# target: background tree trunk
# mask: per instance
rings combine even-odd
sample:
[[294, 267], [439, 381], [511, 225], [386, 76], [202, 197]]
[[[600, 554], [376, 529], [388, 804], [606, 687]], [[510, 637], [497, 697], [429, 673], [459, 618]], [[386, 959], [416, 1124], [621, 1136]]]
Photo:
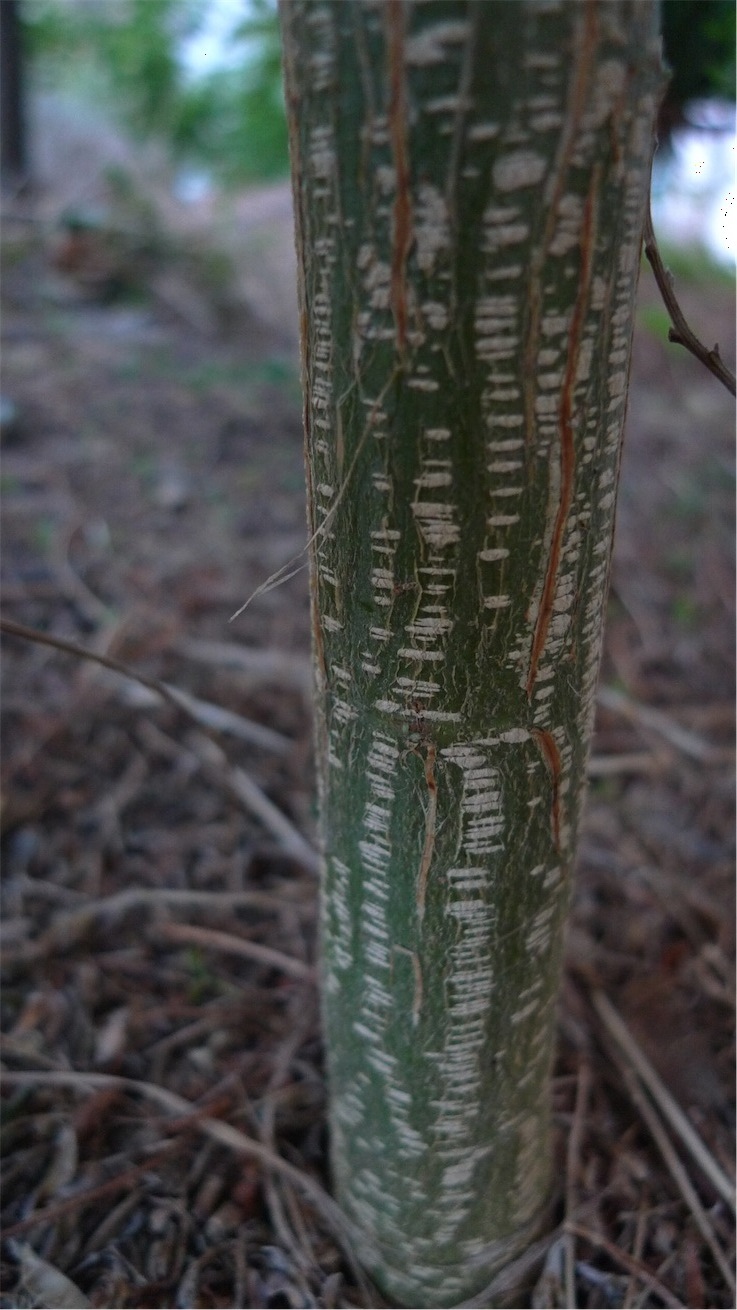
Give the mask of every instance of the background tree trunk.
[[28, 167], [25, 122], [25, 105], [23, 56], [20, 21], [17, 0], [0, 0], [0, 173], [3, 185], [17, 187], [27, 179]]
[[478, 1291], [535, 1234], [551, 1192], [548, 1088], [565, 920], [597, 676], [640, 251], [660, 79], [654, 1], [386, 0], [287, 0], [282, 13], [300, 268], [321, 816], [325, 853], [323, 900], [324, 1009], [330, 1086], [333, 1163], [337, 1196], [357, 1227], [359, 1248], [382, 1289], [404, 1305], [446, 1306]]

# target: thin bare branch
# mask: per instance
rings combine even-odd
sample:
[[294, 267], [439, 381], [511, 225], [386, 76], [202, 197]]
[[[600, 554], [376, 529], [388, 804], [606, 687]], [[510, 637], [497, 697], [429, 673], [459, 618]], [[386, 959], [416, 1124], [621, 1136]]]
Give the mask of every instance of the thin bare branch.
[[645, 223], [645, 252], [673, 326], [669, 329], [668, 338], [671, 342], [681, 345], [703, 364], [732, 395], [736, 394], [735, 376], [722, 359], [717, 344], [710, 350], [698, 339], [688, 324], [677, 300], [673, 287], [672, 278], [661, 257], [654, 231], [649, 205]]

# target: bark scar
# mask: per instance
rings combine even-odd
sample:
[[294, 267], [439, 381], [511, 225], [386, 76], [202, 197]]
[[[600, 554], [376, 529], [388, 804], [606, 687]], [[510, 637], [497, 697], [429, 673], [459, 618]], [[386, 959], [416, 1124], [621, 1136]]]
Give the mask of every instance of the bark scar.
[[560, 449], [560, 493], [546, 568], [545, 579], [534, 631], [526, 689], [527, 698], [531, 700], [538, 672], [540, 659], [546, 643], [559, 575], [564, 535], [573, 497], [575, 466], [575, 446], [573, 428], [573, 400], [583, 327], [590, 290], [596, 232], [596, 199], [602, 169], [597, 165], [594, 169], [584, 208], [581, 233], [581, 264], [578, 290], [569, 331], [566, 367], [561, 394], [558, 418]]
[[389, 85], [390, 92], [388, 116], [392, 153], [396, 176], [396, 188], [393, 209], [390, 302], [395, 325], [397, 352], [401, 359], [406, 355], [408, 307], [407, 302], [407, 260], [413, 239], [409, 165], [407, 143], [407, 111], [404, 60], [404, 19], [403, 0], [386, 0], [386, 17]]
[[532, 728], [531, 734], [539, 746], [550, 775], [552, 788], [551, 815], [551, 829], [553, 841], [557, 851], [561, 853], [561, 804], [560, 789], [562, 773], [562, 764], [560, 751], [551, 732], [542, 729]]
[[411, 960], [414, 979], [414, 991], [412, 1007], [412, 1021], [414, 1027], [418, 1025], [421, 1013], [423, 998], [423, 979], [420, 959], [416, 952], [395, 943], [392, 947], [392, 971], [393, 969], [393, 955], [398, 952], [406, 956]]

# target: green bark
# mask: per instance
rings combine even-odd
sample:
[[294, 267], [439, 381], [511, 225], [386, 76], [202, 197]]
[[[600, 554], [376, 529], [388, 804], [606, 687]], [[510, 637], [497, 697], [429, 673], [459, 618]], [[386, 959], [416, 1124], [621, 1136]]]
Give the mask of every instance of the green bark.
[[541, 1220], [551, 1187], [549, 1084], [562, 944], [598, 668], [636, 288], [660, 77], [652, 0], [488, 0], [286, 1], [282, 13], [300, 273], [321, 818], [325, 860], [322, 909], [323, 985], [335, 1189], [356, 1230], [359, 1249], [382, 1289], [406, 1306], [447, 1306], [476, 1292], [530, 1240]]

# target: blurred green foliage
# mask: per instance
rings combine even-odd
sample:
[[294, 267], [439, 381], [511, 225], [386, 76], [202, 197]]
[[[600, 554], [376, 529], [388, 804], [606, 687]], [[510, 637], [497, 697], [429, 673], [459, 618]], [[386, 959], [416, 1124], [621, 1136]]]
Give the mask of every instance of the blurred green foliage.
[[[232, 27], [227, 39], [228, 63], [196, 77], [183, 64], [180, 54], [185, 43], [204, 31], [214, 8], [213, 0], [22, 0], [21, 12], [27, 48], [38, 80], [101, 102], [140, 137], [155, 136], [167, 142], [176, 159], [203, 166], [221, 183], [229, 184], [284, 175], [288, 169], [287, 136], [281, 78], [279, 32], [275, 0], [241, 0], [240, 9], [233, 7]], [[732, 0], [662, 0], [662, 25], [665, 56], [672, 73], [661, 114], [660, 139], [665, 145], [672, 130], [684, 121], [687, 103], [712, 96], [735, 99], [735, 6]]]
[[735, 100], [735, 42], [737, 38], [736, 13], [734, 0], [662, 0], [662, 29], [665, 58], [672, 72], [668, 97], [682, 107], [691, 101], [703, 98], [716, 97]]
[[[665, 239], [659, 242], [661, 256], [669, 272], [681, 282], [689, 282], [695, 285], [703, 285], [709, 283], [729, 291], [734, 289], [734, 268], [727, 263], [716, 262], [708, 249], [698, 243], [683, 244]], [[643, 266], [648, 263], [643, 254]]]
[[671, 132], [688, 121], [687, 106], [694, 101], [712, 98], [735, 101], [735, 44], [737, 39], [736, 10], [734, 0], [661, 0], [661, 21], [665, 59], [671, 75], [660, 113], [659, 134], [662, 145], [667, 145]]
[[37, 84], [71, 93], [101, 105], [139, 138], [155, 137], [166, 142], [176, 161], [203, 166], [217, 180], [227, 185], [284, 175], [288, 169], [287, 133], [282, 90], [278, 20], [274, 0], [241, 0], [226, 38], [228, 64], [194, 76], [181, 57], [186, 42], [205, 32], [212, 8], [211, 0], [24, 0], [21, 11], [26, 49]]

